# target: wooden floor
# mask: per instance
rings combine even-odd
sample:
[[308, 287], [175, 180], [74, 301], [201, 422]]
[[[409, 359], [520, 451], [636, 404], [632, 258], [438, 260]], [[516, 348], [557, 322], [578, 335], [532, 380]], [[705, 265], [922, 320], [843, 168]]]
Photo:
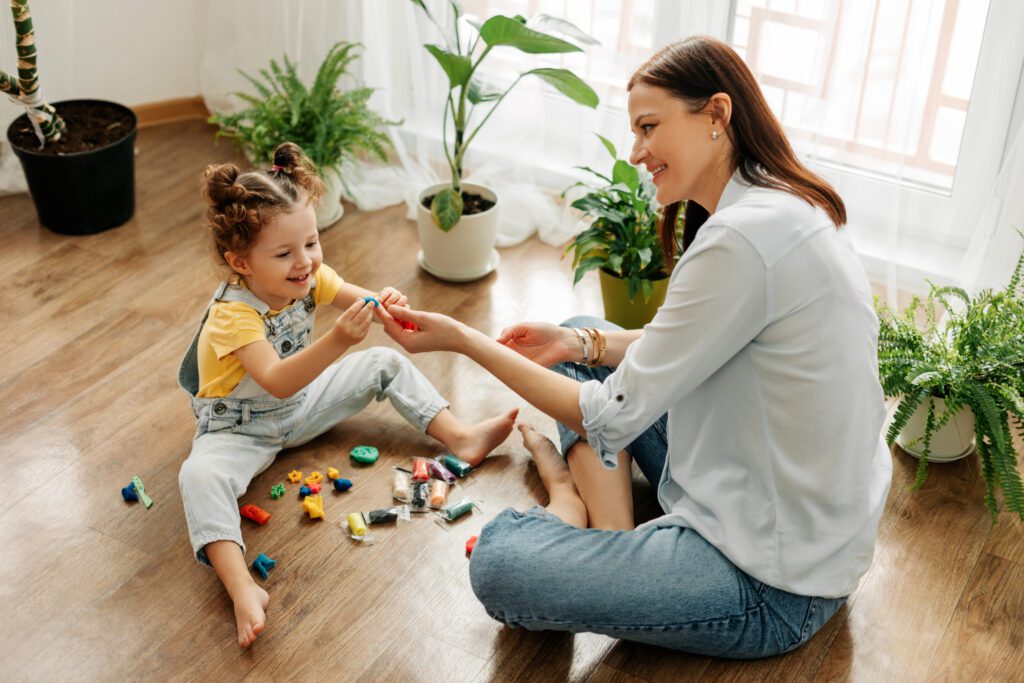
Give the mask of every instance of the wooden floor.
[[[408, 427], [386, 403], [374, 407], [307, 446], [284, 453], [239, 502], [259, 504], [274, 516], [265, 528], [244, 522], [251, 555], [263, 551], [279, 562], [264, 584], [271, 594], [268, 629], [249, 652], [236, 647], [232, 609], [214, 574], [191, 559], [177, 484], [178, 469], [189, 452], [193, 423], [185, 395], [176, 386], [177, 365], [217, 279], [201, 221], [198, 175], [209, 162], [241, 159], [228, 144], [213, 145], [212, 129], [196, 121], [143, 130], [137, 142], [137, 214], [127, 226], [80, 239], [57, 236], [40, 227], [26, 195], [0, 199], [0, 282], [7, 293], [0, 314], [0, 418], [4, 433], [0, 451], [0, 680], [92, 680], [557, 681], [824, 680], [889, 681], [998, 681], [1024, 678], [1024, 526], [1004, 514], [994, 529], [985, 510], [976, 459], [935, 467], [923, 491], [909, 492], [915, 461], [894, 453], [894, 483], [881, 524], [874, 565], [839, 614], [809, 644], [789, 655], [750, 663], [683, 655], [597, 636], [532, 633], [503, 627], [488, 618], [471, 593], [463, 544], [502, 508], [547, 502], [519, 439], [508, 439], [459, 492], [481, 499], [483, 511], [444, 529], [424, 517], [380, 532], [375, 546], [357, 548], [336, 524], [345, 513], [389, 504], [389, 466], [436, 450], [432, 441]], [[342, 222], [323, 234], [325, 259], [349, 279], [372, 289], [395, 285], [416, 305], [447, 312], [492, 335], [517, 320], [559, 321], [575, 313], [601, 314], [596, 282], [589, 278], [572, 290], [568, 262], [536, 240], [502, 251], [499, 272], [473, 284], [453, 285], [436, 281], [416, 267], [416, 231], [401, 206], [363, 215], [350, 207]], [[481, 419], [523, 402], [464, 358], [435, 353], [414, 360], [466, 420]], [[272, 501], [267, 492], [292, 469], [325, 471], [333, 465], [356, 482], [351, 493], [326, 495], [327, 522], [311, 522], [303, 517], [292, 486], [287, 497]], [[139, 475], [156, 504], [150, 509], [122, 502], [119, 489]], [[376, 444], [383, 454], [377, 465], [353, 471], [346, 454], [356, 444]], [[554, 435], [553, 422], [525, 406], [521, 418]], [[654, 509], [651, 487], [637, 482], [638, 507], [647, 515]], [[376, 326], [366, 344], [392, 344]]]

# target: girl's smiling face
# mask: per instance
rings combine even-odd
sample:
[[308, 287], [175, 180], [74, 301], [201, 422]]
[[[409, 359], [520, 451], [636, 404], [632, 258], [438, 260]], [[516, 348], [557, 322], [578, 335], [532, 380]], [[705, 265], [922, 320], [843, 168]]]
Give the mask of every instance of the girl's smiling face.
[[290, 210], [279, 213], [262, 228], [248, 253], [241, 257], [230, 252], [224, 254], [228, 265], [241, 275], [250, 291], [275, 310], [283, 309], [296, 300], [305, 297], [310, 291], [315, 273], [321, 265], [323, 258], [316, 225], [315, 211], [312, 205], [307, 203], [293, 206]]
[[[715, 122], [712, 116], [704, 111], [692, 112], [688, 103], [662, 88], [641, 82], [636, 84], [629, 92], [628, 110], [635, 141], [630, 158], [632, 165], [643, 165], [652, 173], [658, 202], [663, 205], [689, 199], [700, 200], [705, 193], [704, 185], [716, 175], [713, 171], [720, 158], [725, 137], [722, 125]], [[716, 131], [717, 138], [712, 139], [712, 131]]]

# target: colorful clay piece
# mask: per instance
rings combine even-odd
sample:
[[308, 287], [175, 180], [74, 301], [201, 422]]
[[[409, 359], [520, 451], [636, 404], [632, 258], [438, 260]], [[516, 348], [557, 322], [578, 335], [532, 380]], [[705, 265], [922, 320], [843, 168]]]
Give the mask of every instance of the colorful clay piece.
[[456, 503], [442, 507], [439, 513], [446, 521], [453, 521], [463, 516], [471, 511], [474, 505], [471, 499], [466, 498]]
[[419, 331], [419, 329], [417, 325], [409, 321], [399, 320], [400, 325], [404, 330]]
[[362, 513], [364, 518], [369, 525], [396, 522], [398, 518], [398, 508], [389, 508], [387, 509], [378, 509]]
[[283, 483], [279, 483], [271, 489], [270, 495], [272, 499], [278, 499], [282, 497], [285, 493], [285, 487]]
[[123, 499], [127, 502], [137, 502], [140, 500], [135, 490], [134, 483], [131, 483], [127, 486], [122, 488], [121, 492]]
[[430, 476], [426, 462], [426, 459], [422, 458], [413, 458], [412, 479], [415, 482], [420, 482], [429, 480]]
[[310, 490], [312, 494], [316, 494], [320, 493], [321, 487], [319, 483], [312, 483], [314, 484], [309, 484], [308, 487]]
[[146, 508], [152, 507], [153, 503], [152, 499], [147, 495], [142, 481], [138, 476], [134, 476], [131, 480], [134, 488], [134, 490], [139, 497]]
[[293, 470], [288, 475], [288, 479], [293, 483], [299, 483], [302, 479], [303, 474], [301, 471]]
[[446, 468], [460, 478], [467, 476], [472, 471], [473, 467], [464, 461], [451, 454], [446, 454], [438, 458]]
[[427, 466], [431, 474], [434, 478], [442, 480], [450, 485], [456, 481], [457, 477], [442, 464], [435, 460], [427, 460]]
[[392, 494], [395, 499], [405, 502], [409, 502], [412, 494], [408, 473], [395, 469], [392, 485]]
[[245, 504], [239, 511], [241, 515], [253, 521], [262, 526], [268, 522], [271, 516], [269, 513], [257, 506], [252, 504]]
[[447, 499], [448, 491], [448, 484], [441, 480], [433, 480], [430, 487], [430, 507], [438, 508], [444, 505]]
[[339, 492], [343, 492], [347, 491], [352, 488], [352, 481], [348, 479], [344, 478], [336, 478], [333, 483], [335, 490]]
[[372, 302], [376, 308], [381, 305], [379, 300], [372, 296], [365, 296], [361, 298], [365, 302]]
[[340, 473], [337, 469], [332, 467], [327, 469], [327, 478], [332, 480], [336, 480], [340, 477]]
[[311, 475], [305, 478], [306, 484], [310, 485], [314, 484], [318, 484], [322, 482], [324, 478], [322, 474], [317, 471], [313, 471]]
[[347, 515], [347, 522], [351, 535], [357, 537], [365, 537], [367, 534], [367, 527], [365, 521], [361, 512], [355, 512]]
[[362, 464], [370, 464], [375, 463], [379, 456], [379, 452], [377, 448], [370, 446], [357, 446], [350, 451], [350, 456], [353, 461]]
[[467, 540], [465, 547], [466, 556], [468, 559], [471, 555], [477, 541], [479, 537], [474, 535]]
[[252, 564], [252, 568], [259, 573], [261, 579], [266, 580], [268, 577], [268, 572], [276, 566], [276, 561], [270, 558], [261, 552], [255, 559]]
[[429, 485], [428, 482], [419, 482], [413, 484], [412, 498], [410, 502], [411, 506], [414, 510], [423, 511], [427, 506], [427, 501], [429, 489]]
[[311, 519], [323, 518], [323, 507], [322, 496], [318, 495], [309, 495], [303, 501], [302, 506], [304, 511], [308, 514]]
[[312, 495], [312, 491], [310, 487], [306, 485], [302, 485], [299, 490], [299, 499], [303, 499], [308, 496]]

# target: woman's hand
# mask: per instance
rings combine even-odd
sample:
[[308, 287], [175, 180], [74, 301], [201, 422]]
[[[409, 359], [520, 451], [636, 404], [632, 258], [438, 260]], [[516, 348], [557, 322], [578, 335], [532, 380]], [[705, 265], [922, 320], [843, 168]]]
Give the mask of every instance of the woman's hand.
[[[415, 353], [440, 350], [461, 352], [462, 345], [466, 337], [465, 332], [467, 328], [461, 323], [443, 314], [419, 311], [409, 308], [404, 305], [392, 305], [387, 308], [381, 307], [374, 309], [383, 324], [386, 333], [408, 352]], [[409, 328], [407, 323], [412, 323], [416, 328]]]
[[496, 341], [546, 368], [562, 362], [582, 360], [582, 348], [580, 340], [576, 333], [571, 329], [548, 323], [533, 323], [525, 322], [504, 329]]
[[332, 329], [332, 333], [338, 341], [346, 346], [352, 346], [362, 341], [368, 333], [374, 310], [381, 308], [361, 299], [357, 299], [339, 316]]
[[376, 297], [383, 307], [388, 307], [392, 305], [408, 306], [408, 298], [398, 290], [390, 286], [382, 289]]

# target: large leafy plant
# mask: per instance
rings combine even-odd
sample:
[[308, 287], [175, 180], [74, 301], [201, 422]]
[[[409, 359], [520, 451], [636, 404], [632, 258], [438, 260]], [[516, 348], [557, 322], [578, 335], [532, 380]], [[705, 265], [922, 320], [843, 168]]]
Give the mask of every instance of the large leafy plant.
[[[1024, 260], [1022, 254], [1007, 286], [1001, 291], [985, 290], [973, 296], [958, 287], [932, 285], [924, 302], [916, 296], [901, 315], [876, 301], [880, 320], [879, 347], [879, 373], [886, 396], [901, 397], [886, 439], [891, 445], [917, 408], [928, 400], [924, 435], [921, 439], [922, 454], [914, 486], [919, 488], [926, 479], [932, 436], [965, 407], [973, 411], [976, 442], [986, 487], [985, 502], [995, 520], [999, 508], [994, 490], [1001, 489], [1006, 508], [1024, 518], [1024, 495], [1013, 434], [1024, 437]], [[932, 397], [944, 399], [945, 409], [939, 412]]]
[[666, 278], [674, 264], [666, 263], [659, 235], [660, 214], [655, 199], [656, 190], [650, 178], [626, 161], [618, 158], [614, 145], [604, 137], [597, 135], [614, 161], [610, 177], [586, 167], [579, 167], [602, 181], [598, 186], [579, 181], [565, 191], [580, 186], [587, 188], [586, 194], [572, 202], [571, 206], [581, 211], [592, 220], [588, 227], [576, 235], [566, 248], [565, 253], [573, 252], [574, 286], [589, 271], [600, 268], [628, 282], [628, 296], [633, 300], [640, 291], [646, 304], [653, 291], [652, 280]]
[[386, 147], [392, 143], [382, 128], [399, 123], [385, 120], [367, 105], [374, 88], [362, 87], [341, 91], [339, 83], [358, 54], [361, 44], [341, 41], [332, 47], [321, 64], [311, 86], [307, 88], [298, 75], [295, 65], [285, 54], [282, 67], [276, 60], [270, 60], [269, 69], [260, 69], [260, 80], [239, 70], [254, 88], [257, 94], [234, 93], [250, 106], [235, 114], [214, 114], [209, 120], [221, 127], [217, 135], [233, 138], [257, 161], [271, 162], [275, 146], [286, 141], [296, 142], [322, 175], [329, 170], [336, 172], [344, 185], [345, 175], [340, 170], [354, 160], [360, 151], [365, 151], [383, 161], [387, 159]]
[[[451, 171], [451, 186], [435, 194], [431, 203], [431, 212], [434, 223], [446, 232], [452, 229], [461, 218], [463, 209], [461, 186], [464, 159], [469, 145], [502, 101], [521, 79], [531, 75], [540, 78], [574, 101], [592, 108], [598, 105], [598, 95], [570, 70], [557, 68], [536, 68], [520, 73], [512, 83], [502, 91], [492, 89], [479, 78], [479, 67], [494, 48], [506, 46], [531, 54], [568, 53], [582, 51], [578, 45], [537, 29], [544, 29], [562, 34], [584, 44], [596, 44], [594, 40], [570, 22], [541, 14], [528, 21], [520, 16], [511, 17], [496, 15], [483, 22], [465, 22], [477, 32], [465, 37], [460, 29], [462, 14], [458, 1], [450, 0], [454, 31], [449, 33], [431, 14], [423, 0], [412, 0], [438, 28], [444, 37], [445, 45], [428, 44], [424, 46], [440, 65], [448, 77], [448, 90], [442, 119], [442, 140], [446, 159]], [[482, 105], [488, 108], [486, 115], [471, 129], [471, 123], [477, 107]]]
[[43, 100], [39, 91], [39, 83], [37, 69], [37, 53], [34, 37], [34, 30], [28, 0], [10, 0], [16, 36], [16, 49], [18, 60], [18, 77], [16, 78], [0, 70], [0, 91], [6, 94], [16, 101], [31, 108], [37, 132], [41, 137], [40, 143], [59, 141], [66, 128], [66, 124], [51, 105]]

